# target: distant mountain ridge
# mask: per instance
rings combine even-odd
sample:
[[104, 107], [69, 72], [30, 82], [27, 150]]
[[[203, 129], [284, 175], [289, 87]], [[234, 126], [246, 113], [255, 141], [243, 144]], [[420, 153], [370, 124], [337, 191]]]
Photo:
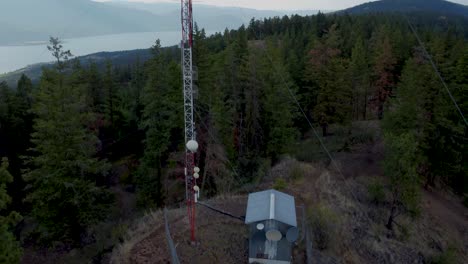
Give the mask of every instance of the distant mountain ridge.
[[[109, 59], [115, 67], [127, 67], [128, 65], [132, 65], [138, 62], [143, 63], [150, 59], [152, 56], [150, 49], [138, 49], [136, 50], [110, 52], [100, 52], [74, 58], [80, 61], [83, 66], [87, 66], [92, 62], [96, 63], [98, 69], [104, 70]], [[47, 63], [39, 63], [27, 66], [27, 67], [5, 74], [0, 74], [0, 82], [5, 81], [10, 87], [15, 88], [22, 74], [27, 75], [35, 84], [39, 81], [42, 75], [43, 68], [50, 68], [54, 66], [54, 62], [49, 62]], [[174, 49], [177, 47], [167, 47], [163, 49]]]
[[371, 2], [363, 4], [341, 11], [350, 14], [363, 14], [368, 13], [391, 12], [425, 12], [436, 13], [442, 15], [456, 15], [461, 16], [468, 17], [468, 6], [442, 0], [383, 0], [379, 1]]
[[[142, 32], [175, 31], [180, 29], [180, 4], [172, 3], [159, 3], [149, 4], [129, 2], [96, 2], [89, 0], [0, 0], [0, 45], [19, 44], [28, 41], [46, 41], [50, 35], [62, 38], [71, 38], [111, 34]], [[244, 23], [248, 23], [252, 17], [260, 18], [274, 16], [281, 16], [289, 12], [254, 10], [255, 9], [227, 8], [195, 4], [196, 13], [195, 18], [201, 27], [211, 31], [220, 31], [226, 28], [236, 28]], [[303, 11], [297, 13], [308, 14], [317, 13], [314, 11]]]
[[[310, 15], [318, 13], [318, 10], [303, 10], [285, 11], [259, 10], [247, 8], [235, 7], [223, 7], [206, 5], [194, 2], [194, 20], [198, 25], [201, 28], [212, 31], [224, 30], [226, 28], [237, 28], [243, 24], [247, 24], [252, 18], [261, 19], [271, 17], [296, 14], [303, 15]], [[139, 2], [117, 1], [115, 0], [107, 3], [111, 5], [130, 8], [138, 10], [142, 10], [150, 12], [158, 16], [169, 24], [177, 26], [176, 30], [179, 30], [180, 18], [180, 3], [149, 3]]]

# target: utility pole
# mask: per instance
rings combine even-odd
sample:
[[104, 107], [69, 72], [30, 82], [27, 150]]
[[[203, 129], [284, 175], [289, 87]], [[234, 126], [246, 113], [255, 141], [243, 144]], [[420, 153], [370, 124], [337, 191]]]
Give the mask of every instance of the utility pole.
[[194, 120], [193, 72], [193, 63], [192, 59], [193, 43], [193, 27], [192, 4], [192, 0], [181, 0], [181, 11], [182, 33], [181, 50], [183, 81], [184, 107], [185, 131], [186, 152], [185, 159], [185, 173], [186, 197], [188, 216], [190, 227], [190, 237], [192, 242], [195, 242], [195, 220], [196, 214], [195, 209], [195, 205], [199, 192], [199, 188], [196, 181], [199, 176], [199, 169], [195, 165], [195, 154], [198, 148], [198, 144], [196, 140], [196, 136]]

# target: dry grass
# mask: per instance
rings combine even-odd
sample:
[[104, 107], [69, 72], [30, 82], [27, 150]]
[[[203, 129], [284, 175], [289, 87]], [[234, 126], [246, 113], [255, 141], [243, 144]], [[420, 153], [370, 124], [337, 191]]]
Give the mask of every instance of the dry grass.
[[[385, 222], [388, 216], [388, 204], [384, 201], [378, 204], [374, 203], [368, 191], [368, 185], [376, 178], [384, 180], [380, 171], [381, 148], [377, 143], [367, 148], [363, 146], [359, 152], [337, 154], [337, 163], [345, 178], [336, 170], [322, 162], [312, 163], [300, 162], [290, 157], [285, 157], [280, 163], [273, 167], [258, 188], [258, 190], [270, 189], [279, 178], [287, 184], [283, 191], [296, 197], [296, 204], [311, 208], [309, 215], [315, 214], [313, 208], [318, 206], [338, 217], [330, 238], [331, 243], [325, 250], [314, 250], [314, 257], [324, 263], [430, 263], [441, 258], [449, 248], [455, 248], [449, 253], [456, 255], [456, 263], [468, 263], [468, 225], [464, 225], [463, 218], [453, 222], [447, 221], [444, 208], [456, 215], [463, 217], [463, 213], [427, 195], [423, 195], [423, 214], [418, 218], [400, 217], [398, 221], [404, 228], [391, 231], [385, 228]], [[243, 223], [216, 214], [200, 207], [198, 220], [200, 243], [193, 248], [187, 240], [187, 222], [184, 217], [185, 209], [170, 210], [171, 230], [182, 263], [240, 263], [245, 262], [246, 227]], [[161, 243], [160, 228], [163, 224], [161, 212], [154, 212], [144, 217], [130, 232], [126, 241], [114, 251], [112, 263], [147, 263], [160, 263], [162, 259], [167, 259], [167, 242]], [[246, 196], [231, 196], [227, 195], [208, 201], [211, 205], [238, 215], [245, 214]], [[294, 249], [296, 259], [303, 259], [304, 249], [302, 245]], [[139, 259], [134, 256], [147, 254], [144, 259]], [[433, 210], [439, 207], [440, 213]]]
[[132, 227], [130, 227], [124, 239], [124, 242], [117, 246], [115, 248], [112, 254], [111, 263], [116, 264], [125, 264], [130, 263], [131, 256], [132, 250], [135, 246], [137, 244], [151, 234], [154, 230], [163, 226], [164, 225], [163, 212], [160, 210], [156, 211], [151, 211], [146, 214], [135, 222]]

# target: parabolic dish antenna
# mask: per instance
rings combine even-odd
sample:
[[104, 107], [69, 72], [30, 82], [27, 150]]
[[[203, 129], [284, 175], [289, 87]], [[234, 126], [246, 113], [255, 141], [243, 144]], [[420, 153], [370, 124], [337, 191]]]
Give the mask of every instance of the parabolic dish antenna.
[[193, 153], [197, 152], [199, 146], [197, 141], [193, 140], [189, 140], [191, 141], [188, 141], [186, 145], [187, 149]]
[[292, 243], [296, 241], [297, 241], [299, 234], [298, 228], [296, 227], [291, 227], [287, 232], [286, 236], [287, 242], [288, 240], [291, 244]]
[[275, 242], [280, 241], [282, 238], [282, 236], [281, 232], [275, 229], [273, 229], [266, 232], [266, 236], [267, 240]]

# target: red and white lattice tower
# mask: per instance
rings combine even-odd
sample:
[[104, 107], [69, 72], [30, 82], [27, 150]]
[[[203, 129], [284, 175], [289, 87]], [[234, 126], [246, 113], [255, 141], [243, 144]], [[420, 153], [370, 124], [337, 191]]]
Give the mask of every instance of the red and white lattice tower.
[[193, 27], [192, 4], [192, 0], [181, 0], [182, 42], [181, 42], [183, 82], [184, 104], [185, 130], [186, 153], [185, 164], [186, 201], [187, 201], [188, 216], [191, 233], [191, 240], [195, 241], [195, 205], [199, 189], [196, 182], [196, 178], [198, 178], [198, 168], [195, 167], [195, 154], [198, 148], [198, 144], [196, 138], [194, 119], [193, 73], [192, 51], [193, 43]]

